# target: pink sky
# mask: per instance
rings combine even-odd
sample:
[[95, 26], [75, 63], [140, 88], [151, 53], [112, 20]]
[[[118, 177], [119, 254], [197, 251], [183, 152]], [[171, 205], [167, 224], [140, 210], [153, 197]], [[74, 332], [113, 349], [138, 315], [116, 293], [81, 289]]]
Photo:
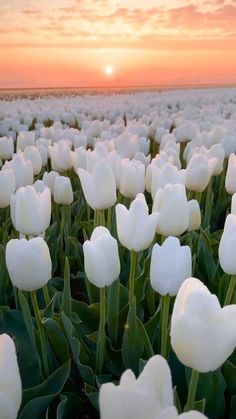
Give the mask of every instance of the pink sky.
[[[173, 0], [169, 2], [165, 0], [49, 0], [0, 0], [0, 54], [1, 58], [0, 71], [0, 88], [21, 87], [55, 87], [117, 85], [151, 85], [185, 83], [195, 84], [200, 83], [215, 84], [236, 83], [236, 2], [225, 0]], [[113, 66], [113, 75], [107, 76], [103, 70], [106, 65]]]

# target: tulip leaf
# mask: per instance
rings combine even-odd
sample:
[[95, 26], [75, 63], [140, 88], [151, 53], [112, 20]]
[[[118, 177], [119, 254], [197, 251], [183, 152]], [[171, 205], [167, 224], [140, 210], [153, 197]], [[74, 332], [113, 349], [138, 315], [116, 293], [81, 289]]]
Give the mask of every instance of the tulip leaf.
[[[33, 320], [31, 316], [31, 314], [28, 303], [22, 291], [18, 289], [18, 296], [22, 313], [27, 331], [33, 348], [33, 349], [37, 355], [38, 353], [38, 351], [36, 343], [34, 331]], [[38, 360], [40, 368], [41, 368], [39, 355], [38, 358]]]
[[194, 402], [194, 410], [198, 411], [204, 414], [205, 410], [206, 402], [206, 398], [205, 398], [201, 400], [199, 400]]
[[60, 326], [59, 325], [54, 319], [50, 318], [48, 319], [43, 319], [43, 323], [50, 342], [51, 347], [59, 363], [62, 364], [69, 360], [69, 350], [67, 342], [65, 337]]
[[71, 314], [71, 299], [70, 280], [70, 267], [69, 262], [67, 256], [65, 260], [64, 275], [64, 287], [62, 297], [61, 311], [63, 311], [69, 318]]
[[95, 381], [94, 373], [91, 367], [82, 363], [80, 360], [82, 351], [82, 347], [79, 341], [76, 337], [75, 335], [75, 331], [70, 319], [63, 313], [61, 315], [62, 321], [68, 341], [72, 353], [73, 359], [74, 361], [77, 366], [79, 373], [84, 380], [86, 382], [93, 385]]
[[44, 382], [37, 386], [27, 389], [23, 391], [22, 400], [21, 411], [19, 415], [19, 419], [27, 419], [32, 417], [32, 411], [35, 419], [39, 419], [43, 413], [48, 407], [53, 400], [62, 390], [69, 376], [70, 370], [70, 361], [68, 361], [49, 376]]
[[141, 321], [137, 317], [137, 324], [140, 331], [142, 340], [147, 353], [148, 357], [149, 358], [155, 355], [155, 354], [152, 347], [151, 343], [149, 339], [149, 337], [145, 329], [145, 327]]
[[140, 331], [138, 327], [136, 315], [136, 302], [134, 297], [133, 303], [129, 309], [123, 337], [122, 352], [122, 357], [124, 364], [125, 368], [131, 368], [137, 375], [139, 366], [139, 359], [143, 352], [143, 346], [142, 339]]
[[109, 335], [114, 346], [118, 345], [117, 344], [118, 330], [118, 321], [119, 303], [120, 285], [119, 280], [116, 280], [113, 284], [108, 287], [107, 292], [107, 323], [108, 327]]
[[223, 374], [227, 384], [227, 386], [231, 394], [236, 394], [236, 366], [230, 361], [228, 360], [224, 363], [223, 368]]
[[231, 397], [230, 415], [229, 419], [235, 419], [236, 405], [236, 395], [235, 395]]

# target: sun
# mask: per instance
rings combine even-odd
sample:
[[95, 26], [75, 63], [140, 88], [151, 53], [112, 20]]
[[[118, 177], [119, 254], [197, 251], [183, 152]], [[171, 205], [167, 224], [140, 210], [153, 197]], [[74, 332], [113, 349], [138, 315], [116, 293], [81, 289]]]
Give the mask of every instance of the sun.
[[111, 76], [113, 73], [113, 67], [111, 65], [107, 65], [104, 69], [104, 73], [105, 72], [107, 76]]

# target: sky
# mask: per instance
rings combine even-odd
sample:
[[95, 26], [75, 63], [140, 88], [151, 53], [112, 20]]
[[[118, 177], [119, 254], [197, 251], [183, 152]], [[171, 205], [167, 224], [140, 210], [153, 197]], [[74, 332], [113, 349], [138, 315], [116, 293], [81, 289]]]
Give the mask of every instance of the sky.
[[[154, 86], [180, 84], [236, 84], [236, 0], [57, 0], [0, 0], [0, 88], [72, 87], [150, 85]], [[114, 71], [108, 76], [104, 70], [109, 64]]]

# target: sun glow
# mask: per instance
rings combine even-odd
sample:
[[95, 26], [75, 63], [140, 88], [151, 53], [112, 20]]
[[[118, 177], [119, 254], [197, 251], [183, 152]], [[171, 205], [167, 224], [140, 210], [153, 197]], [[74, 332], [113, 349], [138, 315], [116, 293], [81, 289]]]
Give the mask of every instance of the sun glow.
[[111, 65], [107, 65], [104, 70], [106, 74], [106, 75], [111, 76], [113, 73], [113, 67]]

